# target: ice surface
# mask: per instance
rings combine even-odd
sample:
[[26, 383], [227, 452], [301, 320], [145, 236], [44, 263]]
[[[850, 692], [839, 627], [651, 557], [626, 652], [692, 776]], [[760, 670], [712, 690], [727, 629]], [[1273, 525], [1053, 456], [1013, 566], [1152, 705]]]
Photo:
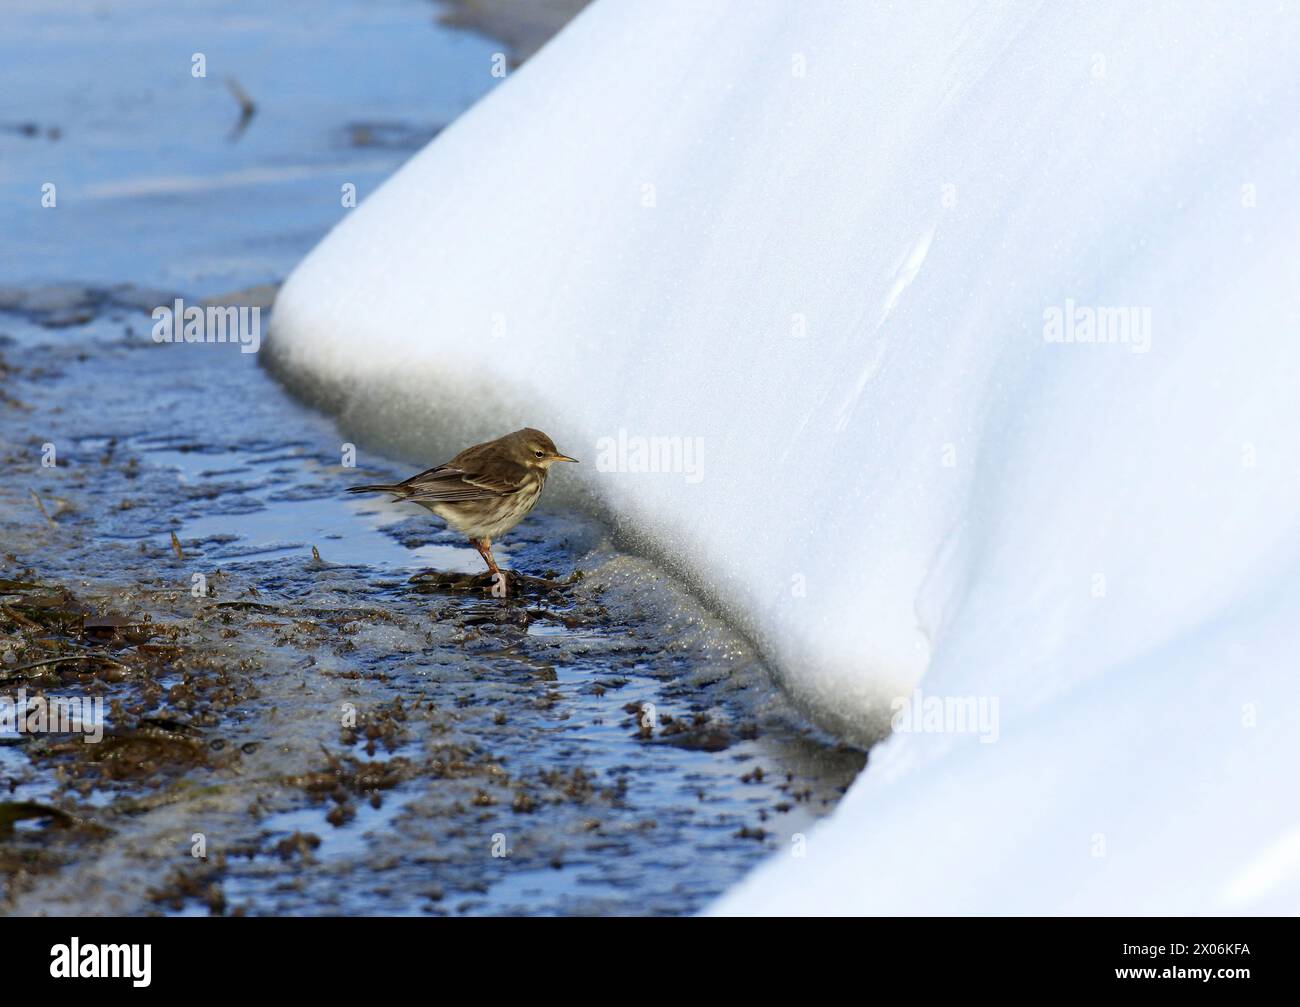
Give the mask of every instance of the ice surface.
[[[672, 563], [762, 646], [791, 692], [824, 724], [858, 741], [875, 737], [914, 686], [937, 701], [969, 699], [996, 716], [996, 731], [900, 731], [879, 749], [833, 818], [722, 901], [720, 912], [1295, 911], [1300, 903], [1296, 646], [1300, 635], [1298, 138], [1300, 17], [1292, 4], [1017, 6], [966, 4], [598, 3], [422, 152], [339, 226], [290, 277], [275, 308], [274, 364], [373, 442], [432, 461], [478, 436], [534, 424], [587, 464], [558, 474], [644, 548]], [[598, 463], [625, 437], [677, 437], [701, 450], [694, 470], [651, 474]], [[1091, 312], [1114, 322], [1114, 343], [1053, 342]]]

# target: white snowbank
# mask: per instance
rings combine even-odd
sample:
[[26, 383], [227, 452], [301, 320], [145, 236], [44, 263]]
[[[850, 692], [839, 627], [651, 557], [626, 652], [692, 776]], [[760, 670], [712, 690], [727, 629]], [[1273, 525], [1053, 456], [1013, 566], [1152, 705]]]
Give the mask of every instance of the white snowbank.
[[[1300, 18], [1291, 4], [1052, 5], [600, 2], [428, 147], [331, 234], [289, 279], [276, 305], [272, 348], [278, 368], [388, 446], [434, 460], [475, 436], [535, 424], [589, 464], [564, 472], [644, 546], [671, 560], [762, 646], [790, 691], [831, 728], [858, 739], [876, 734], [900, 694], [996, 702], [996, 732], [897, 733], [881, 748], [831, 820], [808, 837], [805, 857], [780, 855], [720, 903], [721, 912], [1295, 911], [1300, 905], [1299, 723], [1294, 654], [1300, 637], [1299, 189]], [[702, 476], [597, 471], [598, 439], [628, 436], [702, 438]], [[1125, 343], [1049, 343], [1044, 319], [1104, 308]]]

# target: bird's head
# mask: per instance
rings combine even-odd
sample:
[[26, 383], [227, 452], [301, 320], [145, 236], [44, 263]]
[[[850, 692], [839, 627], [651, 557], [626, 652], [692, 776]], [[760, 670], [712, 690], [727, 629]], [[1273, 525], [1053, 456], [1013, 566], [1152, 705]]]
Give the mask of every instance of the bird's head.
[[551, 438], [540, 430], [526, 428], [511, 435], [515, 440], [514, 453], [519, 463], [545, 472], [555, 462], [577, 462], [577, 459], [570, 457], [559, 452]]

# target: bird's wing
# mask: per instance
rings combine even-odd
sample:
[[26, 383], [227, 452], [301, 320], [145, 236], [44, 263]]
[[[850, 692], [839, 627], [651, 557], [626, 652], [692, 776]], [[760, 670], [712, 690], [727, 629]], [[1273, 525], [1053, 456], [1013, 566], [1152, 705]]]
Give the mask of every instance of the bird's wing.
[[399, 484], [404, 492], [403, 499], [418, 502], [446, 503], [485, 499], [503, 496], [519, 489], [519, 481], [506, 474], [486, 474], [473, 472], [448, 464], [422, 472]]

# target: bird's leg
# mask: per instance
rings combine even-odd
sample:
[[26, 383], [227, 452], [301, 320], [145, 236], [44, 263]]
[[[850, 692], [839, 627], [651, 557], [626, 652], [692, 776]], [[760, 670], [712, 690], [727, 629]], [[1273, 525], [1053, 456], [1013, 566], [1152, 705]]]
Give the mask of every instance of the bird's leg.
[[496, 563], [491, 552], [491, 544], [490, 539], [470, 539], [471, 543], [479, 553], [486, 563], [490, 572], [494, 574], [500, 573], [500, 569]]
[[491, 551], [491, 538], [471, 539], [471, 542], [487, 564], [494, 581], [494, 593], [498, 583], [501, 587], [501, 593], [504, 597], [508, 589], [506, 576], [500, 569], [495, 560]]

